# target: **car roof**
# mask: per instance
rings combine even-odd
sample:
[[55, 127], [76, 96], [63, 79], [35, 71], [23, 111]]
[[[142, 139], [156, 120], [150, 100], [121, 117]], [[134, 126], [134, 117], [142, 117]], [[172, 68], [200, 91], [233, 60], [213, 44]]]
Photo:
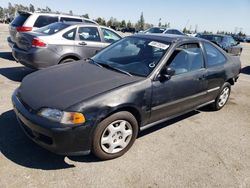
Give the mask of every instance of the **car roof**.
[[58, 23], [63, 23], [69, 25], [69, 26], [78, 25], [87, 25], [100, 26], [98, 25], [93, 23], [79, 22], [65, 21], [61, 22]]
[[18, 11], [18, 14], [26, 14], [31, 15], [35, 14], [49, 16], [56, 16], [65, 17], [72, 18], [81, 19], [94, 23], [98, 24], [95, 21], [84, 17], [73, 15], [62, 13], [47, 12], [45, 11], [46, 12], [40, 11], [31, 12], [27, 11]]
[[182, 35], [166, 34], [153, 34], [149, 33], [151, 34], [135, 34], [131, 36], [133, 37], [137, 37], [147, 39], [160, 41], [170, 43], [181, 40], [185, 40], [189, 41], [187, 40], [198, 41], [204, 41], [204, 40], [199, 38], [187, 36], [186, 35]]
[[212, 36], [225, 37], [229, 36], [231, 35], [219, 34], [201, 34], [201, 36]]

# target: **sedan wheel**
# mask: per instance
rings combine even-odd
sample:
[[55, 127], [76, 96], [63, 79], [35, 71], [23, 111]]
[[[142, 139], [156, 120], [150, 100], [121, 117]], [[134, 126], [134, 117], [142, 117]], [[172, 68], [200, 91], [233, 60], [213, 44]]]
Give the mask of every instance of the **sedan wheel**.
[[222, 87], [220, 92], [216, 99], [215, 100], [215, 101], [211, 106], [213, 110], [219, 110], [224, 107], [227, 102], [229, 98], [231, 89], [231, 86], [227, 81]]
[[221, 93], [219, 97], [219, 99], [218, 103], [219, 107], [223, 107], [224, 106], [228, 99], [230, 90], [229, 87], [225, 87]]
[[130, 123], [124, 120], [118, 120], [116, 121], [111, 123], [104, 131], [101, 138], [101, 147], [105, 152], [110, 154], [117, 153], [124, 149], [129, 143], [132, 137], [133, 132], [132, 127]]
[[97, 125], [93, 138], [92, 151], [94, 155], [103, 160], [111, 159], [116, 158], [123, 155], [126, 151], [128, 151], [133, 144], [137, 136], [138, 132], [138, 124], [136, 118], [130, 113], [126, 111], [121, 111], [123, 112], [118, 112], [114, 114], [113, 114], [102, 121]]

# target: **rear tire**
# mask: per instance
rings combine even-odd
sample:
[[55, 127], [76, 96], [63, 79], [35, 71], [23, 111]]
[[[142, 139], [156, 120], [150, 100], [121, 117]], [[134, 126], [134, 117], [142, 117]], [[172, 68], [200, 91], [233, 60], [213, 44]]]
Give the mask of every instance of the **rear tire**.
[[231, 84], [227, 82], [221, 87], [221, 89], [219, 95], [216, 97], [215, 102], [211, 104], [211, 108], [216, 111], [217, 111], [223, 108], [227, 102], [229, 98], [231, 90]]
[[129, 150], [133, 144], [137, 136], [138, 132], [138, 124], [136, 118], [130, 113], [126, 111], [122, 111], [114, 114], [108, 117], [102, 121], [98, 124], [94, 133], [93, 140], [92, 149], [92, 153], [97, 157], [102, 160], [107, 160], [119, 157], [121, 156]]

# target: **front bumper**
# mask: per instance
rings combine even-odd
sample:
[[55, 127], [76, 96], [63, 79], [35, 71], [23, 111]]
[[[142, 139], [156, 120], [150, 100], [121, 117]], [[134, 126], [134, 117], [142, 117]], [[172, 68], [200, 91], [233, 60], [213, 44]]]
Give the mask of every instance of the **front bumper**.
[[47, 48], [31, 48], [31, 49], [27, 51], [20, 49], [15, 45], [14, 45], [12, 49], [12, 54], [16, 61], [30, 68], [35, 69], [41, 69], [58, 64], [59, 56], [55, 53], [51, 51]]
[[52, 122], [48, 120], [37, 115], [27, 108], [27, 104], [25, 106], [17, 96], [17, 91], [15, 91], [12, 97], [13, 108], [16, 114], [18, 120], [21, 127], [29, 138], [39, 145], [48, 150], [54, 153], [62, 155], [85, 155], [90, 153], [93, 128], [92, 125], [86, 123], [82, 125], [75, 127], [65, 126], [58, 123]]

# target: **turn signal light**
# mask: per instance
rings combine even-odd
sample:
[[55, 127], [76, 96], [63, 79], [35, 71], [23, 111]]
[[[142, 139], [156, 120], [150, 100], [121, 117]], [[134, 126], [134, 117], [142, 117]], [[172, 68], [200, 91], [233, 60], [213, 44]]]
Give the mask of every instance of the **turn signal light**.
[[73, 113], [72, 114], [72, 122], [75, 124], [81, 124], [85, 122], [86, 121], [84, 115], [80, 113], [75, 112]]

